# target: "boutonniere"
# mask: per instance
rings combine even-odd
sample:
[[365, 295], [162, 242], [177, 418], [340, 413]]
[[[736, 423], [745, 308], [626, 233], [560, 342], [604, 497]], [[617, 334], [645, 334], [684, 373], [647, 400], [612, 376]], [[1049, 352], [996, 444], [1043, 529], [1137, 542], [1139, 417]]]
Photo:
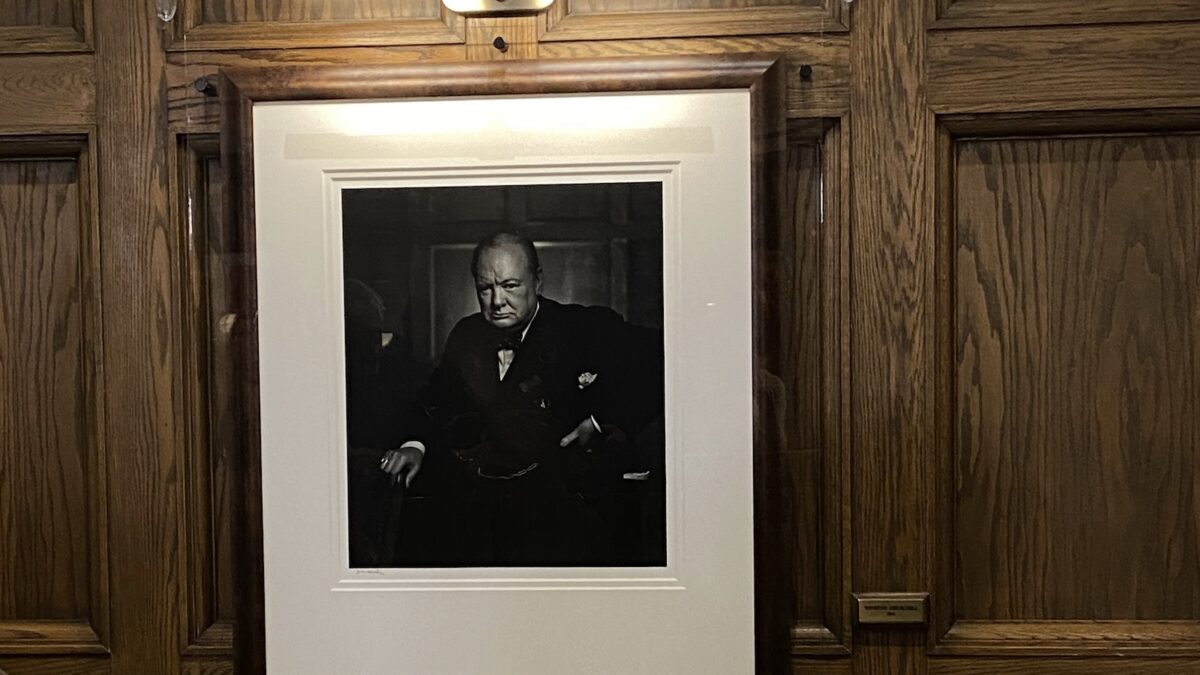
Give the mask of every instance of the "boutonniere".
[[594, 383], [598, 376], [597, 374], [590, 372], [583, 372], [578, 375], [578, 386], [581, 391]]

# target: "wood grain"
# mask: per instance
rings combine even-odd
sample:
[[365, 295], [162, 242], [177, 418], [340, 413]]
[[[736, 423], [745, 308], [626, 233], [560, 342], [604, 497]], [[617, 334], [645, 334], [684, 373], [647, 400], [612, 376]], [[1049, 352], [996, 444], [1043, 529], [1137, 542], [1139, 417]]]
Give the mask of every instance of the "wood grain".
[[1135, 673], [1139, 675], [1193, 675], [1200, 671], [1200, 659], [1175, 659], [1124, 657], [1104, 659], [1038, 658], [940, 659], [931, 659], [930, 672], [934, 675], [1127, 675]]
[[[837, 217], [823, 218], [824, 212], [836, 213], [838, 185], [826, 185], [826, 178], [837, 176], [824, 156], [836, 157], [841, 149], [838, 133], [818, 123], [797, 126], [792, 130], [778, 189], [780, 225], [764, 239], [758, 253], [760, 284], [756, 284], [756, 341], [759, 357], [755, 372], [755, 396], [759, 410], [756, 437], [757, 515], [756, 558], [767, 562], [757, 569], [762, 618], [759, 623], [759, 672], [781, 669], [793, 653], [843, 655], [848, 653], [841, 609], [845, 599], [837, 591], [845, 580], [841, 499], [846, 489], [839, 472], [844, 455], [839, 443], [840, 380], [829, 376], [839, 365], [838, 281], [840, 234]], [[781, 296], [770, 289], [789, 289]]]
[[[852, 321], [850, 358], [854, 368], [851, 395], [851, 430], [854, 446], [854, 591], [859, 592], [922, 592], [932, 588], [930, 493], [921, 487], [930, 484], [936, 401], [932, 397], [935, 306], [934, 284], [933, 178], [934, 120], [927, 100], [925, 33], [928, 3], [902, 0], [880, 0], [855, 4], [851, 44], [851, 102], [855, 128], [850, 161], [854, 174], [851, 292]], [[925, 673], [928, 665], [921, 648], [926, 636], [921, 629], [860, 626], [855, 633], [854, 669], [864, 673]]]
[[105, 239], [101, 251], [105, 375], [110, 406], [121, 413], [107, 417], [108, 477], [115, 488], [107, 506], [111, 524], [110, 553], [112, 604], [112, 670], [117, 673], [173, 673], [179, 671], [180, 609], [179, 557], [183, 551], [179, 536], [179, 487], [183, 468], [178, 462], [182, 431], [178, 357], [179, 301], [176, 228], [168, 204], [167, 132], [161, 108], [148, 102], [162, 100], [165, 89], [160, 22], [151, 3], [100, 2], [96, 6], [97, 133], [100, 199], [99, 213]]
[[353, 48], [334, 50], [307, 49], [267, 50], [240, 52], [170, 53], [166, 70], [168, 85], [166, 105], [169, 126], [174, 131], [182, 133], [218, 133], [220, 129], [220, 102], [218, 98], [206, 96], [195, 89], [194, 82], [198, 77], [205, 77], [215, 84], [219, 81], [219, 69], [231, 67], [266, 67], [284, 65], [398, 65], [419, 62], [449, 62], [463, 59], [465, 52], [462, 45], [415, 47]]
[[199, 5], [203, 23], [225, 23], [335, 21], [367, 19], [439, 18], [442, 4], [439, 0], [409, 0], [399, 3], [388, 0], [266, 0], [183, 0]]
[[1007, 30], [935, 31], [928, 36], [928, 97], [938, 112], [1004, 112], [1070, 110], [1120, 110], [1200, 106], [1200, 49], [1200, 23], [1130, 25], [1116, 29], [1106, 26]]
[[778, 57], [772, 54], [748, 53], [614, 59], [542, 60], [492, 63], [418, 64], [402, 67], [316, 66], [293, 66], [264, 69], [225, 69], [222, 96], [236, 96], [255, 101], [278, 100], [333, 100], [349, 98], [389, 98], [621, 92], [748, 88], [762, 72], [775, 67]]
[[167, 49], [177, 51], [281, 48], [461, 44], [464, 40], [463, 23], [459, 16], [442, 8], [440, 0], [417, 0], [413, 2], [397, 2], [384, 0], [186, 0], [181, 0], [179, 17], [175, 20]]
[[852, 664], [847, 660], [834, 660], [810, 658], [797, 658], [792, 663], [791, 669], [779, 672], [789, 672], [793, 675], [853, 675]]
[[28, 2], [24, 0], [0, 0], [0, 26], [60, 26], [69, 27], [74, 25], [76, 21], [76, 0], [42, 0], [38, 2]]
[[[1200, 108], [1168, 108], [1170, 109], [1083, 111], [1040, 113], [971, 114], [938, 116], [939, 129], [947, 133], [938, 141], [947, 140], [946, 156], [939, 156], [939, 168], [953, 168], [953, 143], [959, 138], [1024, 138], [1054, 136], [1115, 135], [1183, 133], [1192, 133], [1200, 128]], [[949, 194], [953, 184], [947, 181], [941, 194]], [[952, 214], [946, 214], [945, 223], [952, 223]], [[953, 171], [946, 171], [946, 178], [952, 178]]]
[[193, 659], [189, 658], [184, 661], [181, 671], [181, 675], [234, 675], [234, 670], [233, 665], [230, 661], [222, 659]]
[[109, 660], [103, 657], [79, 658], [49, 659], [34, 657], [0, 658], [0, 674], [13, 675], [107, 675], [111, 672]]
[[229, 410], [232, 405], [233, 391], [238, 385], [234, 373], [229, 321], [234, 317], [234, 308], [228, 304], [231, 292], [225, 286], [239, 265], [224, 207], [225, 173], [220, 161], [218, 148], [210, 147], [202, 157], [203, 165], [205, 240], [207, 282], [204, 307], [209, 345], [207, 363], [209, 379], [207, 417], [210, 432], [207, 437], [210, 443], [204, 464], [210, 474], [208, 511], [204, 512], [211, 525], [211, 567], [205, 568], [213, 577], [213, 586], [207, 605], [211, 610], [212, 623], [204, 629], [203, 637], [214, 638], [223, 649], [232, 647], [231, 628], [235, 613], [231, 522], [233, 501], [230, 456], [238, 433]]
[[228, 280], [229, 301], [239, 319], [231, 328], [232, 371], [240, 383], [231, 396], [231, 423], [239, 432], [231, 453], [233, 505], [231, 529], [233, 537], [235, 604], [234, 669], [241, 673], [265, 673], [265, 615], [263, 573], [261, 471], [261, 435], [259, 418], [256, 271], [256, 232], [253, 215], [254, 202], [253, 104], [232, 78], [223, 77], [221, 81], [222, 128], [220, 137], [222, 162], [225, 170], [225, 222], [232, 236], [229, 242], [231, 253], [242, 254], [241, 264]]
[[223, 186], [224, 180], [216, 137], [185, 137], [176, 152], [179, 177], [175, 192], [180, 208], [180, 229], [187, 233], [181, 252], [185, 308], [181, 324], [184, 348], [184, 400], [187, 429], [182, 462], [187, 468], [181, 536], [187, 544], [181, 567], [187, 594], [183, 611], [187, 641], [184, 655], [231, 656], [234, 610], [231, 520], [232, 495], [229, 456], [240, 431], [231, 425], [231, 393], [237, 386], [233, 373], [229, 326], [232, 308], [225, 305], [228, 284], [234, 265], [225, 227]]
[[48, 27], [0, 26], [0, 54], [51, 53], [84, 52], [91, 51], [91, 46], [75, 27]]
[[77, 619], [88, 615], [87, 472], [94, 464], [87, 420], [80, 289], [82, 285], [81, 220], [77, 163], [66, 161], [0, 161], [0, 238], [9, 243], [0, 255], [0, 368], [3, 384], [0, 409], [0, 447], [3, 453], [0, 492], [8, 499], [4, 512], [4, 551], [0, 587], [0, 618]]
[[902, 30], [919, 31], [923, 25], [920, 3], [905, 3], [905, 8], [884, 0], [862, 8], [856, 19], [861, 27], [867, 21], [888, 39], [851, 37], [852, 66], [863, 75], [851, 88], [856, 130], [851, 148], [856, 180], [872, 186], [852, 195], [855, 218], [852, 302], [854, 311], [851, 357], [857, 374], [852, 408], [862, 490], [876, 498], [864, 501], [854, 520], [867, 557], [871, 545], [894, 543], [888, 567], [871, 565], [863, 558], [856, 560], [856, 589], [882, 591], [917, 590], [926, 582], [924, 552], [919, 543], [922, 526], [912, 495], [896, 493], [906, 484], [916, 485], [925, 474], [920, 449], [928, 445], [929, 403], [924, 385], [929, 373], [927, 354], [932, 232], [926, 222], [931, 202], [927, 172], [932, 141], [932, 116], [928, 111], [920, 76], [924, 57], [918, 42], [902, 44]]
[[568, 0], [569, 12], [581, 14], [638, 11], [646, 12], [655, 11], [734, 10], [753, 7], [802, 6], [823, 6], [823, 0]]
[[[777, 537], [759, 536], [771, 532], [770, 511], [766, 506], [780, 497], [770, 492], [779, 476], [787, 480], [787, 472], [769, 464], [784, 448], [771, 432], [779, 427], [780, 410], [788, 409], [787, 390], [772, 396], [763, 395], [773, 382], [768, 369], [775, 364], [778, 334], [772, 330], [764, 297], [752, 297], [753, 354], [751, 364], [754, 384], [753, 411], [752, 483], [754, 567], [755, 672], [779, 671], [785, 662], [788, 613], [778, 611], [778, 586], [771, 582], [782, 580], [785, 591], [795, 584], [787, 571], [768, 567], [774, 554], [786, 549], [788, 542], [784, 538], [782, 547], [776, 545]], [[776, 60], [750, 84], [750, 142], [751, 276], [752, 288], [768, 287], [778, 277], [779, 265], [773, 254], [795, 238], [793, 223], [784, 216], [783, 191], [779, 189], [788, 179], [787, 165], [789, 142], [783, 102], [786, 80], [781, 62]]]
[[88, 654], [107, 655], [108, 650], [88, 620], [43, 619], [43, 620], [0, 621], [0, 654], [27, 655], [41, 656], [51, 663], [57, 663], [64, 660], [58, 657]]
[[0, 59], [0, 119], [4, 128], [22, 128], [30, 130], [47, 130], [59, 127], [79, 128], [92, 124], [95, 119], [95, 76], [91, 56], [10, 56]]
[[3, 383], [0, 408], [0, 539], [7, 543], [0, 551], [0, 653], [64, 654], [105, 652], [108, 602], [103, 425], [103, 390], [99, 378], [94, 218], [91, 210], [90, 163], [83, 137], [29, 137], [0, 139], [0, 238], [9, 243], [0, 254], [0, 379]]
[[1067, 0], [934, 0], [938, 9], [934, 28], [968, 28], [1010, 26], [1030, 27], [1035, 26], [1059, 26], [1077, 24], [1102, 24], [1148, 22], [1185, 21], [1200, 18], [1200, 3], [1196, 0], [1094, 0], [1084, 3]]
[[[538, 47], [538, 16], [528, 16], [498, 17], [471, 17], [466, 20], [466, 60], [473, 61], [532, 59], [537, 57]], [[494, 41], [501, 37], [508, 45], [503, 51], [494, 46]]]
[[[623, 41], [568, 43], [539, 43], [536, 47], [538, 57], [543, 59], [665, 56], [756, 52], [785, 54], [788, 83], [788, 114], [793, 117], [840, 117], [849, 107], [849, 44], [844, 36], [827, 36], [818, 38], [775, 37]], [[203, 96], [192, 85], [202, 75], [215, 83], [220, 68], [265, 67], [284, 65], [395, 65], [459, 61], [466, 57], [463, 46], [443, 46], [324, 50], [309, 49], [265, 50], [249, 52], [169, 54], [167, 105], [171, 130], [189, 133], [215, 133], [219, 131], [220, 105], [218, 99]], [[798, 72], [802, 64], [813, 65], [814, 72], [811, 80], [802, 80]], [[531, 45], [520, 48], [526, 51], [535, 48]]]
[[965, 619], [1200, 619], [1200, 496], [1196, 493], [1200, 360], [1200, 234], [1200, 136], [1178, 135], [982, 141], [960, 143], [957, 154], [955, 253], [957, 398], [955, 416], [957, 504], [956, 553], [959, 563], [956, 615]]
[[1022, 655], [1043, 658], [1047, 656], [1076, 656], [1149, 655], [1158, 657], [1177, 656], [1200, 657], [1200, 621], [1049, 621], [1023, 620], [1019, 621], [959, 621], [941, 638], [933, 651], [939, 655], [1010, 656]]
[[[823, 261], [821, 322], [824, 333], [821, 358], [824, 445], [827, 453], [822, 470], [823, 503], [821, 507], [825, 541], [824, 576], [825, 613], [823, 626], [828, 627], [841, 644], [843, 657], [852, 648], [853, 632], [850, 607], [853, 576], [852, 498], [853, 492], [850, 397], [851, 285], [851, 147], [852, 121], [847, 115], [834, 124], [827, 120], [822, 151], [822, 249]], [[793, 655], [807, 652], [797, 640], [793, 629]]]
[[544, 40], [554, 41], [603, 40], [623, 40], [671, 37], [723, 36], [842, 32], [847, 30], [841, 2], [837, 0], [563, 0], [552, 5], [546, 12]]
[[0, 54], [10, 54], [52, 52], [85, 52], [92, 50], [92, 0], [41, 0], [37, 2], [29, 2], [25, 0], [0, 0]]
[[[794, 118], [841, 117], [849, 108], [850, 70], [849, 40], [844, 36], [824, 35], [819, 37], [770, 37], [691, 39], [626, 40], [584, 42], [542, 42], [539, 47], [539, 58], [581, 58], [644, 57], [649, 55], [708, 54], [758, 52], [782, 54], [785, 59], [787, 80], [787, 115]], [[810, 80], [802, 80], [799, 73], [800, 67], [807, 64], [813, 66], [813, 74]]]

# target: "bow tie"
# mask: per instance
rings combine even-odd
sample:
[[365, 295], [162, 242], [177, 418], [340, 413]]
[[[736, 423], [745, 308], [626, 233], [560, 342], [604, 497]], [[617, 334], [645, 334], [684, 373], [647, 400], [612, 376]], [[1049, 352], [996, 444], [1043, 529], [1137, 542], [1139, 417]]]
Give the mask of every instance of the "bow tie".
[[499, 342], [497, 347], [497, 351], [509, 350], [516, 351], [521, 344], [521, 337], [519, 333], [511, 333], [502, 337]]

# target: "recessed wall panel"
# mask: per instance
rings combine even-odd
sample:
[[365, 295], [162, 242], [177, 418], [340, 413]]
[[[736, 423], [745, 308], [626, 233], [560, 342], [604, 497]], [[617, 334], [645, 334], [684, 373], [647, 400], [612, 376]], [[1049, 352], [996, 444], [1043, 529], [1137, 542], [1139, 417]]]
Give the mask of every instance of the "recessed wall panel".
[[778, 220], [764, 229], [755, 257], [755, 403], [756, 559], [758, 668], [764, 672], [783, 672], [797, 655], [837, 655], [846, 653], [845, 596], [839, 591], [848, 574], [845, 541], [841, 536], [847, 515], [842, 507], [846, 486], [840, 398], [842, 291], [838, 271], [841, 260], [839, 133], [816, 120], [790, 121], [787, 147], [777, 171]]
[[76, 24], [78, 16], [78, 3], [74, 0], [39, 0], [32, 2], [28, 0], [0, 0], [0, 26], [57, 26], [70, 27]]
[[225, 176], [219, 157], [209, 156], [202, 161], [207, 207], [205, 211], [208, 259], [207, 328], [209, 347], [207, 363], [209, 384], [208, 401], [209, 445], [205, 464], [209, 473], [209, 511], [203, 514], [211, 518], [211, 567], [204, 570], [212, 579], [212, 595], [208, 600], [212, 622], [233, 623], [235, 612], [231, 523], [234, 496], [232, 492], [232, 465], [233, 445], [238, 442], [240, 431], [234, 423], [232, 404], [238, 384], [233, 363], [230, 293], [227, 285], [237, 272], [239, 261], [228, 252], [232, 247], [225, 222], [224, 194]]
[[318, 22], [377, 19], [439, 18], [441, 5], [441, 0], [407, 0], [403, 2], [387, 0], [201, 0], [203, 23], [282, 22]]
[[95, 536], [91, 529], [91, 483], [98, 468], [93, 431], [90, 427], [87, 365], [83, 305], [82, 239], [78, 166], [75, 160], [0, 160], [0, 327], [0, 622], [31, 620], [86, 620], [90, 615]]
[[935, 0], [937, 12], [936, 27], [1047, 26], [1077, 24], [1126, 23], [1156, 21], [1185, 21], [1200, 18], [1200, 3], [1196, 0], [1092, 0], [1088, 2], [1078, 2], [1074, 0]]
[[540, 41], [607, 39], [629, 39], [659, 37], [687, 37], [705, 35], [757, 35], [802, 32], [843, 32], [847, 29], [841, 0], [559, 0], [548, 9], [546, 16], [547, 31], [540, 36]]
[[182, 528], [187, 544], [184, 573], [188, 597], [184, 615], [188, 642], [183, 653], [188, 657], [226, 656], [230, 652], [235, 604], [232, 578], [231, 511], [233, 505], [231, 461], [241, 434], [233, 401], [239, 382], [233, 364], [232, 340], [238, 319], [232, 311], [229, 285], [238, 272], [239, 259], [228, 251], [233, 247], [225, 224], [224, 177], [215, 137], [188, 137], [181, 147], [183, 203], [187, 204], [187, 288], [185, 353], [189, 441], [186, 445], [187, 486]]
[[571, 12], [588, 13], [642, 11], [718, 10], [725, 9], [739, 9], [755, 7], [776, 7], [799, 6], [821, 7], [825, 4], [823, 0], [568, 0]]
[[172, 21], [171, 51], [222, 50], [283, 48], [461, 44], [465, 37], [463, 22], [443, 7], [440, 0], [415, 0], [400, 2], [385, 0], [179, 0], [179, 13]]
[[[92, 52], [92, 0], [0, 0], [0, 54]], [[43, 63], [28, 65], [27, 70], [35, 71], [47, 65]]]
[[953, 255], [955, 380], [955, 533], [957, 618], [969, 620], [1058, 619], [1196, 619], [1200, 613], [1200, 452], [1200, 135], [1142, 135], [972, 141], [957, 143]]

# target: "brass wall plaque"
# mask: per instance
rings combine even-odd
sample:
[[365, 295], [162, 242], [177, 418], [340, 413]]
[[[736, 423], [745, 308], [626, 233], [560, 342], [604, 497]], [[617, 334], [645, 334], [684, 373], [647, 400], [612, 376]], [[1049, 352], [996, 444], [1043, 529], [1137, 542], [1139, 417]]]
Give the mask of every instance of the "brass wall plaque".
[[856, 619], [859, 624], [925, 624], [927, 620], [928, 593], [864, 593], [854, 595], [856, 602]]

